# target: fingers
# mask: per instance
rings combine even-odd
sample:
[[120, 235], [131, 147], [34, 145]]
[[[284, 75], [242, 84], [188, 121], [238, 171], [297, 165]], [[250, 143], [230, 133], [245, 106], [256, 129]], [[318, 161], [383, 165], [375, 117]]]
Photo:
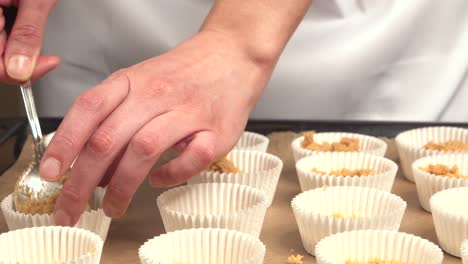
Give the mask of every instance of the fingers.
[[[0, 32], [0, 55], [3, 55], [6, 45], [7, 39], [7, 34], [4, 30]], [[0, 63], [0, 67], [4, 65]]]
[[54, 56], [42, 56], [38, 58], [36, 66], [31, 77], [31, 80], [36, 80], [40, 78], [57, 67], [58, 67], [60, 63], [60, 59], [58, 57]]
[[192, 127], [185, 123], [175, 126], [173, 121], [181, 118], [174, 112], [170, 112], [154, 119], [146, 125], [132, 138], [124, 155], [109, 183], [104, 200], [104, 212], [109, 216], [114, 218], [122, 216], [127, 209], [134, 194], [158, 159], [160, 155], [183, 138], [190, 134]]
[[127, 147], [124, 147], [118, 154], [114, 160], [113, 160], [111, 165], [109, 166], [98, 185], [98, 186], [103, 187], [107, 186], [108, 185], [118, 166], [124, 154]]
[[79, 96], [75, 101], [57, 130], [56, 133], [45, 152], [40, 167], [40, 174], [43, 179], [50, 181], [56, 181], [64, 174], [95, 130], [108, 115], [128, 96], [129, 86], [127, 76], [121, 75], [105, 82]]
[[216, 146], [215, 137], [213, 133], [209, 131], [204, 131], [196, 134], [192, 141], [178, 157], [157, 169], [151, 174], [151, 182], [154, 187], [171, 187], [185, 182], [190, 178], [208, 167], [216, 157]]
[[193, 139], [193, 135], [191, 135], [183, 139], [177, 143], [173, 146], [172, 145], [172, 149], [179, 153], [183, 152], [187, 147], [192, 140]]
[[32, 76], [41, 49], [43, 37], [48, 16], [56, 2], [56, 0], [24, 0], [19, 3], [18, 13], [7, 43], [5, 51], [4, 59], [8, 76], [13, 79], [19, 81], [25, 81]]
[[[86, 140], [86, 145], [76, 144], [83, 147], [80, 152], [73, 167], [69, 178], [63, 188], [57, 203], [56, 208], [57, 212], [63, 211], [55, 216], [61, 216], [64, 220], [57, 219], [58, 223], [64, 223], [75, 222], [84, 210], [88, 199], [118, 154], [138, 131], [154, 117], [150, 109], [144, 109], [139, 105], [135, 105], [133, 100], [125, 100], [106, 117], [104, 121], [100, 120], [99, 125]], [[80, 194], [77, 200], [74, 196], [73, 190], [79, 190]], [[87, 121], [78, 124], [91, 122]], [[134, 114], [138, 115], [137, 119]], [[55, 134], [54, 139], [58, 136]]]

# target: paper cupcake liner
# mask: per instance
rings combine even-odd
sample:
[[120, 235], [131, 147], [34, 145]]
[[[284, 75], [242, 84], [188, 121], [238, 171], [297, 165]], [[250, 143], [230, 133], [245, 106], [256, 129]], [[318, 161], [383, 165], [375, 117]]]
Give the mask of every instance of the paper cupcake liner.
[[468, 176], [468, 154], [443, 154], [421, 158], [415, 161], [412, 165], [413, 174], [415, 179], [419, 201], [422, 208], [431, 213], [430, 202], [430, 198], [436, 193], [443, 190], [451, 188], [468, 186], [468, 179], [458, 178], [451, 178], [443, 176], [431, 174], [422, 170], [421, 167], [424, 168], [431, 164], [443, 164], [452, 167], [453, 165], [457, 165], [461, 173]]
[[[398, 167], [395, 162], [385, 158], [364, 153], [352, 152], [323, 152], [319, 154], [302, 158], [296, 164], [296, 168], [302, 192], [324, 186], [359, 186], [375, 188], [390, 192], [394, 182]], [[374, 175], [364, 176], [343, 176], [325, 175], [311, 171], [314, 168], [326, 172], [334, 170], [340, 170], [344, 168], [349, 169], [372, 169], [378, 172]]]
[[0, 237], [0, 263], [45, 263], [76, 264], [98, 264], [100, 260], [103, 244], [102, 238], [93, 233], [82, 229], [76, 228], [52, 226], [46, 227], [37, 227], [22, 229], [1, 234]]
[[[332, 132], [326, 132], [324, 133], [318, 133], [314, 134], [314, 140], [320, 143], [323, 142], [336, 142], [340, 141], [343, 137], [356, 138], [360, 140], [360, 152], [362, 152], [378, 156], [384, 156], [386, 152], [387, 148], [387, 144], [382, 140], [375, 137], [364, 135], [352, 133]], [[319, 153], [323, 153], [323, 151], [316, 151], [305, 149], [301, 147], [301, 143], [304, 139], [304, 135], [292, 141], [291, 145], [293, 153], [294, 158], [296, 162], [302, 158], [315, 154]]]
[[468, 199], [468, 187], [461, 187], [449, 189], [436, 193], [430, 200], [431, 209], [437, 237], [440, 245], [443, 250], [452, 255], [459, 257], [461, 257], [460, 246], [465, 239], [468, 239], [468, 218], [467, 214], [468, 210], [468, 205], [466, 202]]
[[235, 149], [251, 150], [254, 151], [266, 152], [269, 144], [269, 139], [265, 136], [257, 133], [245, 131], [242, 135], [235, 147]]
[[142, 245], [139, 250], [139, 256], [142, 264], [174, 263], [207, 264], [262, 264], [265, 254], [266, 249], [264, 244], [257, 238], [251, 235], [232, 230], [207, 228], [205, 229], [193, 229], [181, 230], [161, 235], [149, 240]]
[[[98, 187], [96, 190], [90, 200], [90, 208], [93, 209], [89, 212], [84, 212], [75, 226], [95, 233], [100, 236], [104, 242], [106, 239], [111, 221], [111, 219], [104, 214], [102, 207], [103, 200], [105, 193], [105, 189]], [[8, 195], [2, 202], [0, 206], [8, 226], [9, 230], [13, 230], [31, 227], [47, 226], [51, 226], [55, 225], [53, 215], [39, 214], [34, 215], [21, 213], [15, 211], [13, 202], [12, 195]]]
[[[368, 188], [360, 187], [337, 186], [335, 187], [319, 188], [301, 193], [292, 200], [292, 206], [301, 237], [304, 248], [310, 254], [315, 255], [315, 244], [323, 238], [333, 234], [351, 230], [372, 229], [380, 229], [384, 230], [397, 231], [399, 228], [407, 205], [405, 201], [393, 194], [380, 190]], [[338, 213], [343, 217], [337, 217], [333, 215]]]
[[195, 228], [223, 228], [241, 231], [259, 237], [263, 223], [267, 207], [266, 195], [261, 191], [251, 187], [244, 185], [225, 183], [207, 183], [178, 187], [167, 191], [159, 196], [157, 200], [158, 207], [160, 211], [166, 231], [169, 232], [182, 229]]
[[463, 264], [468, 264], [468, 239], [466, 240], [464, 240], [461, 246], [461, 252], [462, 260]]
[[401, 133], [395, 138], [400, 159], [400, 163], [405, 176], [409, 181], [414, 182], [414, 176], [412, 172], [412, 163], [416, 160], [423, 157], [447, 153], [445, 152], [424, 149], [423, 146], [430, 141], [443, 142], [450, 140], [460, 140], [468, 143], [468, 129], [453, 127], [426, 127], [424, 128], [420, 128], [407, 131]]
[[391, 231], [381, 230], [361, 230], [357, 231], [352, 231], [336, 234], [328, 237], [322, 240], [317, 244], [316, 251], [316, 259], [318, 264], [344, 264], [346, 260], [359, 261], [369, 261], [378, 257], [382, 260], [387, 260], [400, 261], [404, 263], [425, 264], [441, 264], [443, 260], [443, 254], [439, 247], [433, 243], [425, 239], [409, 234]]
[[226, 157], [233, 162], [235, 166], [239, 168], [241, 172], [237, 173], [223, 173], [208, 171], [204, 171], [198, 175], [192, 178], [188, 182], [188, 184], [207, 183], [235, 183], [250, 186], [265, 192], [268, 206], [272, 204], [276, 189], [283, 166], [282, 160], [271, 154], [256, 151], [240, 150], [232, 150]]

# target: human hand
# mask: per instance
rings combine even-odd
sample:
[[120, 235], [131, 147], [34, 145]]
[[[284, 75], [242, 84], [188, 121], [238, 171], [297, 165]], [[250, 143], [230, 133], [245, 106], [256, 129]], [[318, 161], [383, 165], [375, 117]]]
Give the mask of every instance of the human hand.
[[40, 173], [43, 178], [50, 181], [57, 180], [69, 167], [77, 156], [76, 161], [57, 201], [55, 215], [56, 223], [63, 225], [73, 225], [82, 213], [89, 198], [98, 184], [108, 184], [103, 207], [107, 216], [121, 217], [128, 207], [133, 195], [162, 153], [174, 146], [181, 155], [151, 172], [151, 184], [156, 187], [167, 187], [183, 183], [192, 176], [207, 168], [214, 160], [223, 156], [234, 146], [244, 129], [249, 115], [270, 76], [273, 65], [266, 66], [252, 59], [234, 39], [216, 31], [203, 31], [164, 55], [156, 57], [115, 73], [102, 83], [79, 96], [69, 110], [48, 147], [41, 162]]
[[0, 10], [0, 58], [5, 63], [0, 63], [0, 82], [7, 83], [16, 83], [30, 79], [34, 80], [39, 78], [58, 66], [60, 62], [58, 58], [53, 56], [40, 56], [41, 47], [47, 19], [57, 0], [0, 0], [0, 7], [7, 7], [14, 6], [18, 7], [18, 12], [9, 36], [7, 36], [5, 25], [5, 17]]

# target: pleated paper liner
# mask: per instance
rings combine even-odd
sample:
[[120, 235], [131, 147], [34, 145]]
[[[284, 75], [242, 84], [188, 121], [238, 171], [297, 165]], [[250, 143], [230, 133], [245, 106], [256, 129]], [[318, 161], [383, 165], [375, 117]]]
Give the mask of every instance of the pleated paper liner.
[[178, 187], [167, 191], [158, 197], [157, 202], [163, 221], [166, 231], [169, 232], [177, 230], [193, 228], [223, 228], [241, 231], [259, 237], [263, 223], [267, 207], [266, 195], [261, 191], [251, 187], [244, 185], [225, 183], [205, 183]]
[[460, 246], [465, 239], [468, 239], [468, 202], [468, 187], [460, 187], [449, 189], [436, 193], [430, 200], [431, 209], [436, 232], [439, 244], [443, 250], [452, 255], [459, 257], [461, 257]]
[[[384, 141], [379, 139], [375, 137], [359, 134], [354, 133], [332, 132], [326, 132], [322, 133], [314, 133], [314, 140], [319, 143], [328, 142], [330, 143], [335, 142], [339, 142], [343, 137], [354, 138], [359, 139], [360, 143], [360, 152], [362, 152], [378, 156], [384, 156], [387, 149], [387, 145]], [[304, 136], [301, 136], [292, 141], [291, 145], [293, 153], [294, 158], [296, 162], [302, 158], [315, 154], [319, 153], [323, 153], [325, 151], [317, 151], [305, 149], [301, 147], [301, 143], [304, 139]]]
[[413, 129], [401, 133], [395, 138], [400, 158], [400, 162], [404, 175], [409, 181], [414, 182], [415, 180], [412, 171], [412, 163], [416, 160], [423, 157], [446, 153], [448, 153], [434, 150], [427, 150], [423, 148], [425, 144], [431, 141], [442, 143], [452, 140], [459, 140], [468, 143], [468, 129], [453, 127], [426, 127], [424, 128]]
[[468, 154], [459, 153], [459, 154], [454, 153], [452, 154], [443, 154], [421, 158], [415, 161], [412, 166], [413, 174], [415, 179], [419, 201], [422, 208], [431, 213], [430, 204], [430, 198], [436, 193], [443, 190], [451, 188], [468, 186], [468, 178], [451, 178], [446, 176], [436, 175], [425, 171], [420, 168], [425, 168], [429, 165], [443, 164], [451, 168], [452, 166], [456, 165], [459, 169], [460, 173], [464, 175], [468, 175]]
[[[98, 187], [94, 193], [90, 200], [90, 208], [93, 209], [89, 212], [84, 212], [75, 226], [81, 228], [88, 230], [95, 233], [101, 237], [105, 242], [111, 221], [111, 219], [105, 215], [102, 208], [103, 200], [105, 193], [105, 189]], [[47, 226], [51, 226], [55, 225], [53, 215], [39, 214], [34, 215], [21, 213], [15, 211], [12, 195], [8, 195], [2, 202], [0, 206], [8, 226], [9, 230], [13, 230], [31, 227]]]
[[266, 152], [269, 144], [269, 139], [265, 136], [257, 133], [246, 131], [244, 131], [241, 137], [235, 147], [235, 149], [250, 150], [255, 151]]
[[189, 229], [176, 231], [161, 235], [149, 240], [140, 247], [139, 252], [141, 263], [146, 264], [174, 263], [201, 264], [262, 264], [265, 254], [265, 245], [257, 238], [251, 235], [237, 231], [224, 229], [208, 229]]
[[316, 259], [318, 264], [344, 264], [347, 260], [365, 262], [371, 261], [377, 259], [391, 261], [399, 261], [403, 263], [426, 264], [441, 264], [443, 260], [443, 254], [439, 247], [433, 243], [425, 239], [409, 234], [383, 230], [360, 230], [356, 231], [350, 231], [337, 234], [328, 237], [320, 241], [316, 247]]
[[102, 239], [97, 235], [87, 230], [76, 228], [51, 226], [45, 227], [35, 227], [22, 229], [8, 232], [0, 235], [0, 263], [6, 263], [4, 264], [15, 263], [46, 264], [58, 263], [63, 264], [98, 264], [100, 260], [103, 244]]
[[292, 200], [292, 206], [301, 237], [303, 245], [308, 253], [315, 255], [314, 251], [316, 243], [323, 238], [333, 234], [345, 231], [365, 229], [382, 229], [394, 231], [398, 230], [407, 206], [406, 202], [396, 195], [380, 190], [361, 187], [335, 186], [337, 187], [331, 187], [319, 188], [301, 193]]
[[464, 240], [461, 246], [461, 250], [462, 260], [463, 264], [468, 264], [468, 239]]
[[240, 173], [224, 173], [209, 171], [204, 171], [198, 175], [192, 178], [188, 182], [188, 184], [207, 183], [235, 183], [250, 186], [260, 190], [264, 191], [267, 197], [267, 203], [269, 207], [273, 200], [276, 189], [283, 166], [282, 160], [271, 154], [256, 151], [242, 150], [232, 150], [226, 157], [233, 162], [236, 167], [240, 169]]
[[[296, 164], [296, 168], [302, 192], [324, 186], [359, 186], [377, 188], [390, 192], [394, 182], [398, 167], [394, 162], [386, 158], [364, 153], [352, 152], [325, 152], [300, 159]], [[341, 176], [329, 175], [316, 172], [312, 172], [312, 168], [320, 171], [327, 172], [344, 169], [371, 169], [377, 172], [373, 175], [365, 176]]]

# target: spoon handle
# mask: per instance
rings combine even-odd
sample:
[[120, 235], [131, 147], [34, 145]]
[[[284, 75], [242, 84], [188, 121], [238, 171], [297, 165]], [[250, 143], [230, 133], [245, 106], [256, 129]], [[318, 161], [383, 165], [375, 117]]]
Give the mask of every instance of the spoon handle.
[[33, 138], [35, 149], [35, 160], [39, 162], [45, 150], [43, 143], [43, 138], [38, 117], [37, 114], [35, 105], [30, 80], [20, 85], [23, 99], [27, 115]]

